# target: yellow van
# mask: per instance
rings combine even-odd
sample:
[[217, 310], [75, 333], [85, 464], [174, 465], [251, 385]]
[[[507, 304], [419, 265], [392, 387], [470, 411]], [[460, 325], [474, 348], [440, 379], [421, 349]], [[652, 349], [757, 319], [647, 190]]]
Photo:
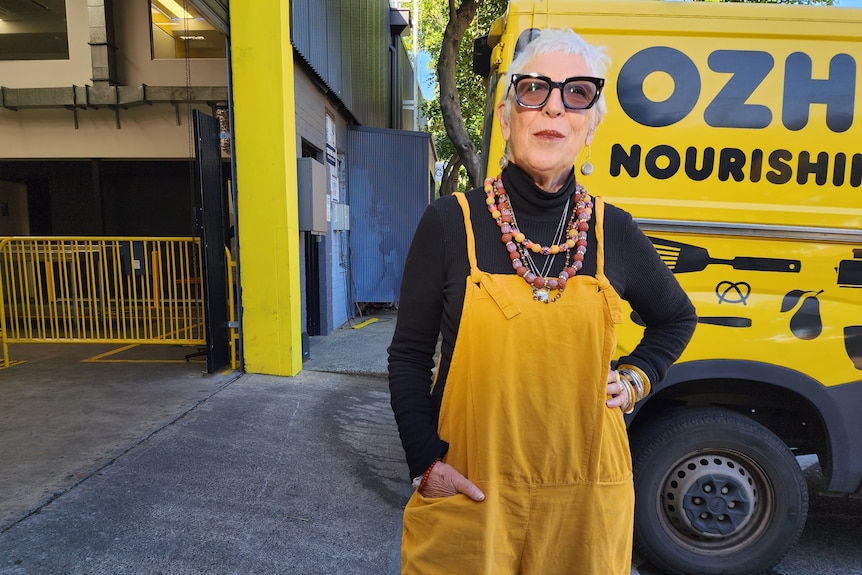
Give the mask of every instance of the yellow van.
[[[609, 110], [591, 147], [595, 172], [580, 179], [589, 190], [632, 213], [696, 305], [700, 325], [683, 356], [628, 420], [635, 470], [636, 506], [635, 553], [667, 572], [681, 575], [758, 574], [778, 563], [802, 532], [807, 515], [808, 490], [796, 456], [817, 455], [828, 491], [860, 494], [862, 467], [862, 116], [862, 10], [832, 7], [644, 0], [512, 0], [505, 13], [476, 44], [475, 68], [489, 83], [484, 149], [488, 175], [495, 176], [504, 145], [492, 109], [506, 87], [506, 69], [517, 51], [546, 27], [571, 27], [592, 43], [606, 46], [613, 61], [605, 89]], [[640, 334], [639, 318], [631, 313], [619, 330], [620, 354], [628, 353]]]

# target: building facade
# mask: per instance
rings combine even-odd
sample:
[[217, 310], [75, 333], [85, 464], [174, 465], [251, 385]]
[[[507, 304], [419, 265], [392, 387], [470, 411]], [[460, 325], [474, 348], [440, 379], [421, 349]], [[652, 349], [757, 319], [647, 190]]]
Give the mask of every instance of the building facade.
[[[367, 215], [350, 209], [356, 194], [370, 195], [393, 186], [379, 180], [366, 184], [368, 171], [357, 168], [357, 160], [372, 155], [378, 163], [401, 164], [402, 146], [392, 145], [379, 151], [350, 148], [350, 130], [360, 126], [389, 130], [391, 143], [413, 127], [414, 76], [400, 36], [408, 29], [409, 13], [391, 8], [386, 0], [358, 2], [296, 0], [251, 7], [233, 4], [230, 15], [231, 73], [238, 202], [245, 354], [248, 370], [287, 374], [300, 368], [309, 335], [326, 335], [356, 314], [358, 304], [367, 300], [355, 288], [354, 265], [357, 237], [352, 234], [353, 222]], [[433, 172], [433, 146], [429, 135], [423, 142], [426, 160], [412, 170], [416, 183], [403, 181], [403, 193], [429, 197]], [[399, 227], [399, 243], [406, 243], [419, 216], [412, 212]], [[282, 187], [297, 191], [298, 215], [277, 191]], [[372, 249], [383, 266], [388, 256], [381, 244]], [[292, 286], [267, 282], [274, 275], [296, 281]], [[400, 212], [398, 201], [389, 203], [390, 214]], [[284, 243], [284, 238], [299, 238], [296, 243]], [[257, 341], [279, 342], [256, 346]], [[383, 217], [387, 224], [398, 217]]]
[[[0, 9], [0, 146], [0, 202], [8, 216], [0, 216], [0, 235], [95, 236], [198, 236], [200, 201], [195, 186], [195, 139], [191, 119], [195, 110], [218, 118], [222, 139], [220, 179], [229, 216], [225, 239], [239, 265], [238, 302], [241, 349], [248, 371], [289, 375], [299, 372], [311, 335], [327, 335], [356, 315], [362, 297], [354, 288], [351, 227], [351, 193], [365, 193], [374, 186], [351, 187], [350, 130], [361, 126], [391, 131], [393, 142], [415, 127], [414, 72], [400, 36], [409, 31], [409, 12], [392, 8], [387, 0], [354, 3], [346, 0], [273, 0], [250, 7], [221, 0], [46, 0], [40, 3], [6, 3]], [[420, 197], [429, 198], [428, 170], [433, 173], [433, 147], [429, 137], [417, 144], [426, 148], [430, 166], [417, 166]], [[363, 163], [397, 161], [398, 145], [374, 159], [362, 149]], [[410, 215], [400, 231], [408, 235], [419, 216]]]
[[[169, 11], [157, 2], [138, 1], [117, 3], [80, 0], [52, 0], [39, 9], [36, 3], [3, 3], [12, 8], [0, 8], [0, 149], [0, 189], [28, 215], [3, 234], [64, 235], [190, 235], [194, 232], [189, 180], [191, 153], [190, 110], [198, 109], [210, 114], [227, 107], [228, 99], [224, 35], [212, 41], [221, 45], [220, 57], [179, 58], [178, 49], [193, 42], [180, 39], [185, 29], [174, 25], [169, 36], [156, 21]], [[51, 51], [31, 51], [47, 44]]]

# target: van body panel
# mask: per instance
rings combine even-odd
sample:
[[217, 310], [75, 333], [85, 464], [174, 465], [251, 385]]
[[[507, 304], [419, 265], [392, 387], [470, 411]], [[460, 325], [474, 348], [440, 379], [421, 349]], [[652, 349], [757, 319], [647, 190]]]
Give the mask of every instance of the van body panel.
[[[690, 295], [702, 320], [679, 363], [721, 359], [772, 363], [797, 372], [825, 387], [859, 384], [862, 374], [862, 240], [862, 118], [855, 117], [862, 112], [862, 10], [831, 7], [643, 0], [576, 1], [570, 0], [512, 1], [488, 38], [492, 48], [491, 85], [497, 102], [507, 89], [506, 66], [515, 57], [516, 46], [547, 26], [573, 28], [589, 42], [606, 47], [612, 62], [605, 87], [608, 110], [589, 151], [594, 173], [578, 178], [589, 190], [633, 214]], [[497, 124], [493, 121], [485, 157], [489, 176], [495, 175], [504, 146]], [[630, 351], [642, 331], [635, 321], [627, 321], [619, 330], [620, 354]]]
[[[596, 170], [584, 183], [613, 203], [644, 218], [767, 224], [862, 229], [862, 147], [848, 145], [862, 140], [859, 95], [862, 91], [862, 11], [835, 7], [754, 5], [731, 3], [604, 0], [600, 2], [554, 1], [510, 1], [505, 29], [495, 54], [501, 61], [495, 72], [502, 76], [513, 55], [519, 36], [530, 30], [546, 27], [571, 27], [593, 44], [607, 46], [612, 63], [606, 87], [608, 113], [596, 134], [590, 155]], [[494, 132], [487, 153], [488, 175], [495, 175], [504, 144], [498, 132]], [[503, 80], [496, 85], [496, 102], [502, 96], [509, 83]]]
[[[635, 546], [643, 556], [669, 573], [756, 574], [776, 564], [800, 535], [807, 515], [807, 489], [795, 456], [817, 454], [829, 491], [862, 494], [862, 275], [862, 20], [862, 10], [824, 6], [642, 0], [510, 0], [507, 11], [489, 30], [482, 53], [489, 54], [488, 92], [483, 147], [487, 175], [494, 178], [505, 146], [493, 110], [511, 83], [506, 72], [516, 53], [546, 27], [572, 28], [592, 44], [605, 46], [611, 61], [604, 90], [608, 110], [591, 145], [575, 161], [576, 170], [588, 157], [595, 170], [577, 178], [590, 192], [630, 212], [693, 301], [700, 319], [690, 344], [662, 382], [627, 417], [635, 466]], [[629, 353], [643, 334], [642, 321], [628, 307], [618, 331], [618, 355]]]

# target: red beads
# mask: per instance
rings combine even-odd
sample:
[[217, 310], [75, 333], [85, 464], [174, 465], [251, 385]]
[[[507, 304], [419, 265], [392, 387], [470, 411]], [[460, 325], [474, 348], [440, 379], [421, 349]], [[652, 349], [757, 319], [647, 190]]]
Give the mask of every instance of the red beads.
[[[587, 247], [587, 233], [593, 209], [592, 199], [583, 187], [577, 184], [574, 197], [575, 207], [566, 231], [566, 241], [548, 246], [543, 246], [525, 237], [514, 223], [514, 214], [500, 176], [485, 180], [486, 203], [489, 211], [501, 230], [501, 240], [505, 245], [510, 257], [515, 273], [532, 286], [535, 301], [551, 303], [560, 297], [567, 284], [567, 280], [575, 276], [582, 266]], [[531, 253], [548, 257], [561, 253], [566, 253], [565, 267], [556, 278], [542, 276], [532, 262]], [[558, 290], [554, 298], [549, 298], [550, 290]], [[560, 242], [559, 236], [555, 241]]]

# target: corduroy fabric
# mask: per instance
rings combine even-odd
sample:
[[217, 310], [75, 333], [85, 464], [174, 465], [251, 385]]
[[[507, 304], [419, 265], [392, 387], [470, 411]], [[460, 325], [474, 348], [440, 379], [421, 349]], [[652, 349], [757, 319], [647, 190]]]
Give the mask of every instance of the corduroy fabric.
[[630, 571], [634, 499], [628, 443], [621, 411], [605, 406], [607, 374], [616, 345], [615, 324], [621, 321], [621, 300], [604, 274], [601, 200], [596, 201], [595, 217], [597, 268], [595, 277], [580, 276], [570, 279], [562, 298], [550, 305], [533, 301], [530, 288], [518, 275], [486, 273], [478, 268], [467, 202], [459, 194], [459, 202], [464, 212], [470, 272], [466, 282], [464, 305], [438, 421], [438, 436], [450, 446], [443, 458], [485, 491], [485, 501], [476, 503], [462, 495], [444, 498], [425, 498], [416, 491], [405, 509], [402, 548], [402, 573], [412, 575], [467, 573], [474, 575], [542, 574], [623, 575]]

